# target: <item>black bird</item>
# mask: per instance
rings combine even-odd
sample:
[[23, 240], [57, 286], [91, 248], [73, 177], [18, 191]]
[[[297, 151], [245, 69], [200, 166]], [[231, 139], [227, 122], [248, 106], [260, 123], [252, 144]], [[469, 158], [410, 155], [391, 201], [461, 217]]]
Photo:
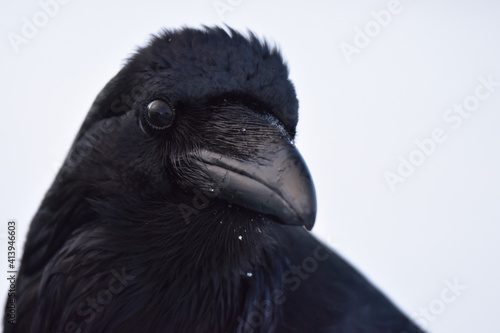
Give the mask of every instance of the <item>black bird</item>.
[[360, 274], [334, 252], [309, 233], [315, 221], [316, 203], [314, 187], [307, 166], [293, 143], [298, 117], [298, 101], [285, 64], [279, 52], [251, 34], [248, 38], [230, 28], [185, 29], [162, 32], [136, 53], [98, 95], [74, 142], [65, 162], [31, 223], [18, 276], [15, 299], [8, 299], [4, 321], [5, 332], [209, 332], [213, 333], [254, 332], [344, 332], [348, 333], [421, 332], [413, 323]]

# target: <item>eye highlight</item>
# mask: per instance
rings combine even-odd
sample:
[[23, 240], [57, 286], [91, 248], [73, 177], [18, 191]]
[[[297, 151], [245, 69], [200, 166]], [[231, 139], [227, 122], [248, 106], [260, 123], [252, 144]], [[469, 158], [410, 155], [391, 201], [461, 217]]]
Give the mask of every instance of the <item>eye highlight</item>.
[[167, 128], [171, 126], [175, 117], [175, 113], [174, 109], [170, 105], [170, 104], [163, 100], [158, 99], [154, 100], [147, 105], [146, 110], [144, 117], [149, 125], [154, 129], [161, 130]]

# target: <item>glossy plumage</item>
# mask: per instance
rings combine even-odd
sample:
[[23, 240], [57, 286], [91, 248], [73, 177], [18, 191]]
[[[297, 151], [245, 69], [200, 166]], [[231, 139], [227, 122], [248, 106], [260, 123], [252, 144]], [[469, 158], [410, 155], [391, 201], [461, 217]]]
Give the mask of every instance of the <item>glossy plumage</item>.
[[[313, 227], [316, 209], [314, 189], [307, 167], [293, 144], [298, 117], [298, 104], [288, 71], [279, 52], [252, 36], [247, 38], [232, 30], [206, 28], [165, 31], [136, 53], [99, 94], [79, 132], [64, 164], [32, 221], [17, 282], [17, 325], [5, 324], [5, 332], [281, 332], [407, 332], [421, 331], [373, 286], [329, 248], [317, 240], [302, 226]], [[169, 119], [165, 126], [156, 118], [156, 127], [146, 121], [149, 103], [160, 100]]]

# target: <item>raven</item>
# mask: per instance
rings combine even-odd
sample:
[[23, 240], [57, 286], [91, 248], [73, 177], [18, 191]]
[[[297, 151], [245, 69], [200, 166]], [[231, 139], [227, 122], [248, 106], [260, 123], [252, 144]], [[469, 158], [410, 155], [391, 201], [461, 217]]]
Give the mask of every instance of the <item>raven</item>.
[[251, 33], [246, 36], [230, 28], [206, 27], [199, 29], [164, 30], [136, 52], [96, 98], [60, 170], [31, 223], [17, 280], [16, 298], [8, 298], [4, 320], [5, 332], [183, 332], [240, 333], [343, 332], [347, 333], [422, 332], [407, 317], [350, 265], [309, 233], [315, 221], [316, 201], [312, 178], [294, 143], [298, 114], [298, 103], [294, 87], [288, 77], [288, 69], [279, 51]]

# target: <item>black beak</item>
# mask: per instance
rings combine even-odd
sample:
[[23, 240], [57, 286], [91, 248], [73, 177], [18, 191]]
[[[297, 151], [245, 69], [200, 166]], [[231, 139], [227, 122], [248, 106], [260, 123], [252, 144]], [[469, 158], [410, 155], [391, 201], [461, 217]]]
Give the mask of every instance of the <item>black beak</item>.
[[304, 225], [309, 231], [314, 226], [316, 212], [316, 200], [314, 186], [308, 169], [298, 150], [290, 143], [283, 139], [279, 144], [275, 143], [267, 146], [265, 156], [260, 156], [258, 160], [249, 162], [237, 159], [217, 153], [204, 150], [197, 154], [196, 163], [202, 172], [206, 174], [215, 184], [218, 197], [229, 202], [263, 214], [275, 216], [280, 223], [288, 225]]

